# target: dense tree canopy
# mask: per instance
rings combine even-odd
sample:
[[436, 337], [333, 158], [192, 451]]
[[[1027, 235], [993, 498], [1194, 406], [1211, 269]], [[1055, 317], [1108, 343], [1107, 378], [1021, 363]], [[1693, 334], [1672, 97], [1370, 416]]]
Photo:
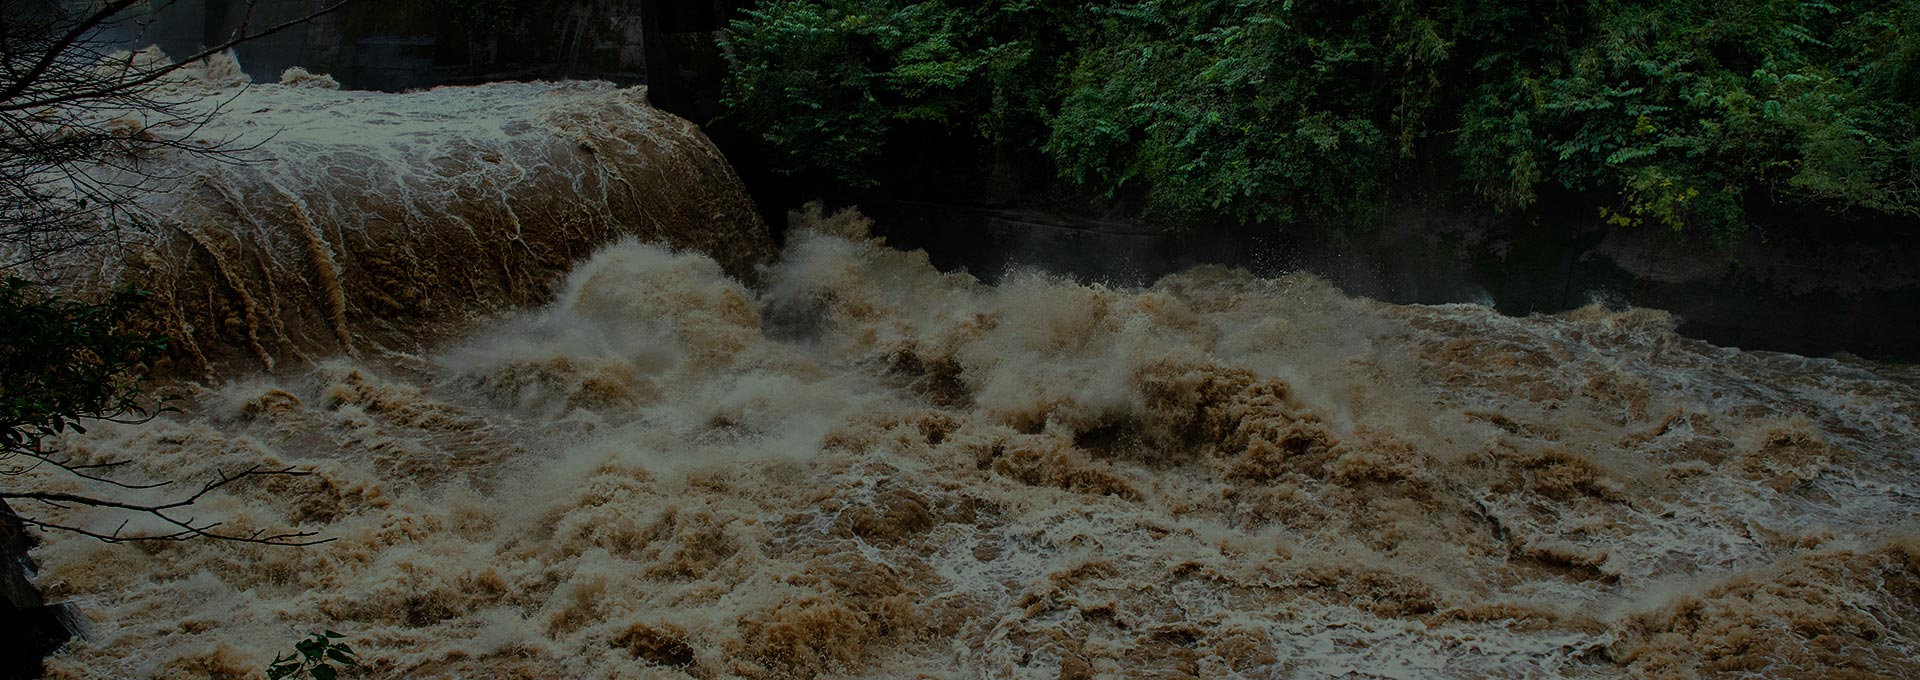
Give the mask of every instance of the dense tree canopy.
[[1100, 192], [1138, 197], [1148, 213], [1161, 218], [1366, 224], [1377, 218], [1393, 190], [1410, 177], [1440, 178], [1443, 193], [1501, 210], [1525, 209], [1544, 193], [1569, 192], [1614, 224], [1654, 224], [1727, 238], [1742, 231], [1754, 206], [1780, 203], [1894, 216], [1920, 215], [1920, 6], [1899, 0], [1833, 4], [1792, 0], [1521, 2], [1302, 0], [1112, 0], [1070, 3], [1035, 0], [765, 0], [730, 26], [728, 104], [736, 122], [769, 142], [788, 172], [824, 172], [846, 183], [872, 184], [915, 150], [899, 148], [903, 129], [933, 124], [975, 140], [980, 160], [1011, 149], [1040, 149], [1059, 179]]

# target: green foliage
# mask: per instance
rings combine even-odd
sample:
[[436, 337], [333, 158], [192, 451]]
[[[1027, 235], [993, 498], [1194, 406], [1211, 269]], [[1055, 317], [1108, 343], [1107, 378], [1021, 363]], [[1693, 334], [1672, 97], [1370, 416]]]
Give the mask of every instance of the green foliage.
[[143, 368], [166, 352], [167, 341], [118, 328], [145, 294], [130, 289], [116, 294], [104, 303], [92, 304], [42, 294], [33, 284], [12, 277], [0, 282], [0, 319], [4, 319], [5, 331], [0, 334], [0, 454], [36, 451], [42, 439], [69, 431], [84, 432], [83, 420], [142, 420], [163, 409], [150, 407], [137, 379]]
[[1529, 210], [1544, 192], [1573, 192], [1615, 225], [1649, 224], [1732, 239], [1751, 221], [1748, 208], [1767, 201], [1904, 216], [1920, 214], [1920, 6], [1893, 0], [1835, 4], [1794, 0], [1520, 3], [1305, 0], [1108, 0], [1077, 4], [1028, 0], [767, 0], [730, 27], [730, 114], [781, 152], [785, 168], [867, 185], [888, 174], [886, 151], [907, 125], [937, 125], [989, 148], [1042, 149], [1060, 177], [1082, 187], [1143, 198], [1147, 212], [1164, 217], [1363, 225], [1377, 220], [1393, 189], [1410, 176], [1454, 178], [1440, 193], [1503, 210]]
[[1038, 56], [1020, 36], [1042, 24], [1039, 10], [1019, 2], [899, 2], [891, 0], [771, 0], [732, 24], [726, 40], [733, 71], [726, 85], [726, 102], [734, 118], [758, 133], [783, 155], [784, 169], [793, 172], [817, 171], [856, 185], [873, 185], [870, 162], [881, 153], [889, 132], [902, 123], [916, 122], [967, 129], [986, 138], [1016, 134], [1046, 101], [1025, 73]]
[[1528, 83], [1525, 93], [1482, 88], [1482, 106], [1469, 108], [1462, 123], [1477, 131], [1511, 130], [1511, 136], [1466, 135], [1455, 145], [1476, 184], [1499, 184], [1502, 157], [1531, 154], [1539, 174], [1500, 196], [1507, 204], [1530, 201], [1543, 180], [1613, 199], [1602, 204], [1617, 222], [1658, 224], [1672, 229], [1703, 228], [1721, 240], [1736, 236], [1748, 221], [1743, 208], [1753, 196], [1901, 215], [1920, 215], [1920, 197], [1913, 184], [1920, 157], [1914, 63], [1913, 6], [1904, 3], [1850, 2], [1844, 10], [1823, 2], [1748, 1], [1711, 3], [1626, 3], [1602, 6], [1579, 41], [1560, 59], [1515, 63], [1513, 79]]
[[[1354, 223], [1375, 218], [1396, 159], [1410, 151], [1409, 139], [1422, 122], [1424, 101], [1395, 98], [1398, 91], [1424, 88], [1434, 59], [1447, 48], [1416, 18], [1379, 10], [1374, 2], [1299, 3], [1187, 2], [1148, 0], [1093, 10], [1102, 28], [1070, 72], [1047, 148], [1066, 176], [1083, 184], [1118, 188], [1137, 181], [1144, 184], [1149, 212], [1182, 219], [1224, 215], [1245, 221], [1308, 220]], [[1422, 39], [1383, 44], [1377, 36], [1410, 32]]]
[[314, 680], [335, 680], [342, 669], [356, 669], [361, 667], [354, 652], [348, 645], [340, 641], [344, 636], [331, 630], [321, 633], [315, 633], [295, 644], [295, 652], [277, 656], [267, 669], [268, 680], [281, 680], [289, 678], [310, 678]]

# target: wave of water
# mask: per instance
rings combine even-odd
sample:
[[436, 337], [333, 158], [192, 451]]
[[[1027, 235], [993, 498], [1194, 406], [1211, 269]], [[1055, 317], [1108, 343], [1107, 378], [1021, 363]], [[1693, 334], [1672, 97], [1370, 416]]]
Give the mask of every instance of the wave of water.
[[[869, 241], [857, 215], [815, 216], [754, 288], [726, 276], [712, 258], [630, 241], [607, 248], [574, 270], [556, 300], [416, 358], [335, 361], [293, 378], [233, 380], [202, 390], [187, 413], [140, 427], [108, 428], [64, 444], [81, 456], [127, 454], [151, 476], [198, 478], [252, 463], [311, 465], [319, 474], [236, 489], [202, 504], [234, 528], [304, 526], [338, 540], [303, 550], [194, 541], [127, 548], [59, 536], [39, 552], [42, 586], [91, 613], [96, 637], [51, 659], [54, 677], [247, 677], [302, 633], [329, 627], [349, 634], [376, 677], [1486, 678], [1907, 677], [1920, 673], [1920, 543], [1914, 532], [1920, 377], [1909, 367], [1723, 349], [1677, 337], [1663, 312], [1592, 307], [1558, 317], [1508, 318], [1479, 306], [1397, 306], [1348, 297], [1313, 277], [1265, 278], [1205, 267], [1138, 289], [1114, 289], [1029, 272], [990, 287]], [[111, 529], [121, 518], [72, 510], [59, 518]]]
[[[747, 277], [773, 254], [773, 244], [734, 171], [695, 125], [648, 105], [645, 87], [619, 88], [605, 82], [501, 83], [396, 94], [341, 91], [326, 77], [291, 70], [280, 84], [252, 85], [230, 59], [217, 58], [179, 71], [153, 96], [179, 105], [191, 127], [144, 120], [139, 112], [108, 111], [117, 125], [211, 149], [207, 154], [152, 150], [151, 157], [88, 169], [139, 189], [132, 207], [140, 219], [91, 248], [63, 254], [45, 275], [82, 295], [131, 283], [152, 292], [148, 324], [174, 339], [182, 375], [304, 366], [338, 353], [413, 352], [423, 339], [472, 319], [538, 303], [573, 265], [606, 243], [629, 236], [713, 254], [734, 276]], [[150, 49], [136, 57], [160, 65], [166, 57]], [[122, 165], [140, 170], [127, 178]]]

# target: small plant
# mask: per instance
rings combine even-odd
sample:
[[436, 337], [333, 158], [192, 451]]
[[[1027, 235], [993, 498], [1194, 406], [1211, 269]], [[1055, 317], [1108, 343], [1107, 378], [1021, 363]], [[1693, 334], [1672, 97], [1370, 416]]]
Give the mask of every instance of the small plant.
[[287, 678], [310, 678], [314, 680], [335, 680], [338, 676], [338, 667], [355, 668], [361, 667], [351, 648], [343, 642], [336, 642], [345, 636], [328, 629], [323, 633], [315, 633], [295, 645], [296, 653], [278, 656], [267, 669], [268, 680], [281, 680]]

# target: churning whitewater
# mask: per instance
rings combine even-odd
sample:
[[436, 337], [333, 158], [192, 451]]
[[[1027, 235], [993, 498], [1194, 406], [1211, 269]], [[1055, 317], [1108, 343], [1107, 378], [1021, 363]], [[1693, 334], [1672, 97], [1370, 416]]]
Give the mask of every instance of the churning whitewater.
[[[1399, 306], [1352, 298], [1307, 275], [1271, 279], [1206, 266], [1141, 289], [1116, 289], [1032, 273], [987, 286], [871, 240], [859, 215], [802, 216], [783, 255], [749, 288], [709, 257], [629, 240], [603, 249], [567, 277], [552, 305], [501, 319], [427, 354], [341, 359], [286, 378], [239, 379], [195, 389], [185, 413], [63, 441], [78, 456], [130, 456], [152, 478], [197, 479], [254, 464], [310, 466], [318, 474], [237, 487], [197, 508], [233, 528], [301, 526], [337, 540], [304, 550], [202, 541], [125, 547], [58, 535], [36, 553], [50, 597], [76, 600], [94, 619], [93, 638], [50, 659], [54, 678], [247, 678], [303, 633], [328, 628], [347, 633], [376, 678], [1008, 678], [1181, 677], [1314, 678], [1912, 677], [1920, 673], [1920, 544], [1915, 529], [1920, 373], [1909, 367], [1725, 349], [1678, 337], [1665, 313], [1593, 307], [1555, 317], [1506, 318], [1480, 306]], [[75, 509], [48, 518], [112, 529], [122, 518]]]

